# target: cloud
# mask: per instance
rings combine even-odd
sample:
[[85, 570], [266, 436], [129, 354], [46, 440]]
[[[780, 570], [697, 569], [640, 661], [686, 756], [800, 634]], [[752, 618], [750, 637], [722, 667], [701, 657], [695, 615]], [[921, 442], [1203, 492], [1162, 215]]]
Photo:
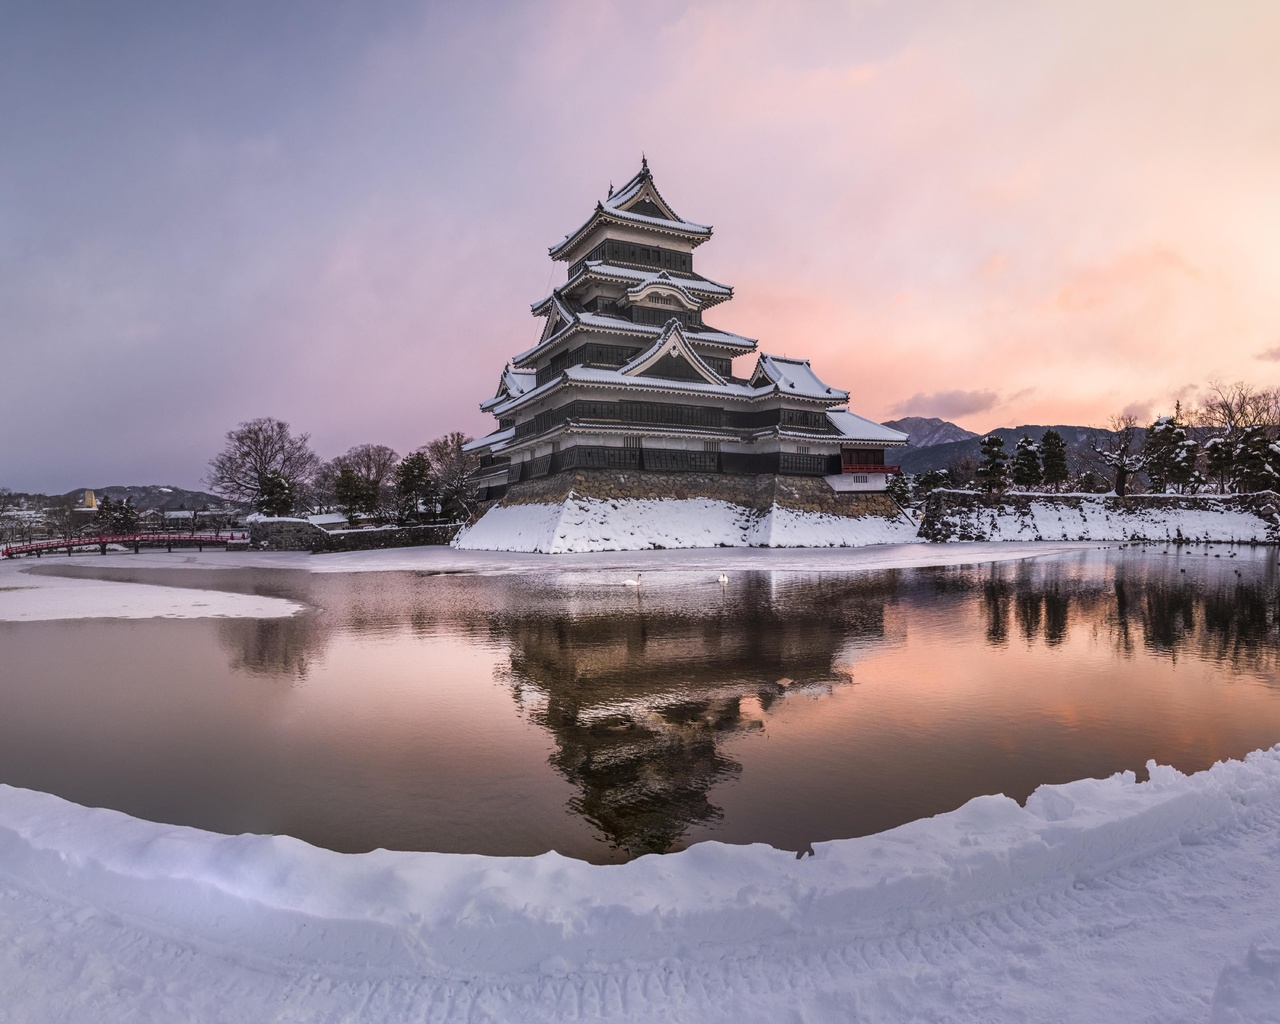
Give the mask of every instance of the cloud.
[[910, 415], [936, 416], [946, 419], [966, 416], [989, 410], [1002, 403], [998, 393], [990, 390], [971, 391], [951, 390], [929, 394], [917, 393], [892, 407], [891, 411], [897, 416]]
[[1255, 358], [1266, 361], [1275, 362], [1280, 362], [1280, 346], [1276, 346], [1256, 353]]
[[1125, 417], [1132, 417], [1140, 423], [1149, 423], [1152, 419], [1152, 403], [1148, 401], [1135, 401], [1125, 406], [1121, 411], [1121, 415]]

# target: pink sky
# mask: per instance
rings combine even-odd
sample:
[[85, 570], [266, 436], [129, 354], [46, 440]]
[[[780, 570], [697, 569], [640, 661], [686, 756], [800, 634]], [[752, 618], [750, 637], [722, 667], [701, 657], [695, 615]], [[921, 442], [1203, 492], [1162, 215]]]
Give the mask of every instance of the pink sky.
[[[488, 430], [476, 403], [491, 394], [504, 361], [537, 340], [528, 306], [565, 275], [545, 252], [647, 155], [663, 194], [683, 216], [716, 226], [694, 265], [737, 291], [709, 321], [760, 339], [762, 350], [809, 357], [822, 376], [851, 390], [854, 411], [876, 418], [937, 414], [975, 430], [1025, 423], [1098, 423], [1126, 407], [1146, 418], [1214, 379], [1280, 383], [1280, 4], [1143, 2], [626, 5], [589, 2], [467, 8], [389, 4], [359, 21], [321, 4], [316, 26], [235, 24], [154, 25], [146, 18], [112, 50], [120, 65], [139, 60], [146, 74], [99, 77], [102, 111], [75, 112], [51, 83], [60, 66], [94, 66], [69, 43], [12, 73], [32, 88], [0, 105], [32, 128], [33, 156], [0, 158], [1, 344], [11, 366], [48, 368], [50, 385], [1, 409], [0, 485], [55, 487], [167, 479], [193, 485], [226, 429], [249, 416], [278, 415], [309, 431], [323, 456], [369, 440], [406, 451], [449, 429]], [[199, 355], [220, 368], [159, 370]], [[92, 407], [97, 429], [64, 425]]]

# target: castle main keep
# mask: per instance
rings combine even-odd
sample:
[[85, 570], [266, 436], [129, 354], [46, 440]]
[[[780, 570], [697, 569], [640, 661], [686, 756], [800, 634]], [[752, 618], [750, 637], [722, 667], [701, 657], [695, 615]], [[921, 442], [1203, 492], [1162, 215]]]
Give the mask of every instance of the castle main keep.
[[[469, 445], [481, 458], [473, 481], [478, 499], [518, 499], [523, 484], [567, 473], [580, 479], [582, 471], [620, 471], [615, 479], [642, 482], [647, 475], [806, 477], [837, 492], [882, 492], [894, 467], [885, 465], [885, 448], [906, 444], [907, 436], [850, 412], [847, 392], [822, 380], [806, 360], [758, 353], [756, 340], [712, 327], [707, 312], [732, 298], [734, 290], [695, 271], [694, 251], [711, 237], [712, 229], [680, 218], [658, 191], [646, 160], [633, 178], [598, 204], [584, 223], [549, 250], [552, 258], [568, 265], [566, 282], [531, 308], [544, 323], [537, 344], [514, 357], [502, 373], [497, 393], [480, 406], [497, 419], [497, 430]], [[734, 359], [756, 356], [747, 376], [734, 376]]]

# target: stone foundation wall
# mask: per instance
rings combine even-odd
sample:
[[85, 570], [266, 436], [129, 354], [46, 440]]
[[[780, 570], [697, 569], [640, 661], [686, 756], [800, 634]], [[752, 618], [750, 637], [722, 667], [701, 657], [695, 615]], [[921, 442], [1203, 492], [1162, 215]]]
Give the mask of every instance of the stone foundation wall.
[[307, 551], [313, 553], [324, 553], [439, 544], [448, 544], [460, 528], [456, 525], [436, 526], [419, 526], [372, 530], [349, 530], [330, 533], [304, 520], [279, 519], [251, 523], [249, 544], [254, 549], [272, 551]]
[[311, 551], [317, 537], [325, 534], [322, 529], [303, 519], [272, 519], [264, 521], [257, 521], [249, 523], [250, 544], [254, 549], [273, 551]]
[[837, 492], [821, 477], [787, 476], [768, 474], [744, 475], [680, 473], [665, 474], [643, 471], [577, 470], [512, 485], [497, 505], [556, 504], [571, 495], [604, 500], [705, 498], [725, 501], [762, 512], [768, 511], [774, 504], [798, 510], [850, 517], [872, 516], [893, 518], [903, 514], [896, 503], [884, 492]]
[[460, 529], [460, 525], [423, 525], [386, 529], [341, 531], [323, 534], [310, 549], [314, 554], [429, 545], [448, 545]]

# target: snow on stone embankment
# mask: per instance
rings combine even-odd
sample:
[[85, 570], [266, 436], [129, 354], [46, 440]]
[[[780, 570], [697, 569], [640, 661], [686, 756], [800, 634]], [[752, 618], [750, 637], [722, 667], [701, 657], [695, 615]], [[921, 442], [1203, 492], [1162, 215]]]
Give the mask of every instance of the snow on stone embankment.
[[713, 1021], [862, 1020], [1273, 1021], [1279, 1019], [1280, 861], [1280, 752], [1279, 747], [1190, 776], [1151, 764], [1149, 782], [1137, 783], [1132, 773], [1038, 789], [1023, 807], [1002, 795], [977, 798], [955, 811], [866, 838], [818, 844], [804, 860], [764, 846], [734, 847], [713, 843], [615, 866], [592, 866], [550, 854], [530, 859], [408, 853], [335, 854], [283, 837], [222, 836], [79, 807], [52, 796], [0, 786], [0, 1002], [13, 1020], [199, 1019], [206, 1021], [261, 1019], [285, 1006], [300, 1019], [531, 1021], [612, 1018]]
[[1140, 495], [1121, 498], [1113, 495], [1076, 494], [1064, 495], [1013, 494], [989, 495], [963, 491], [939, 490], [928, 496], [920, 528], [920, 537], [933, 541], [976, 540], [1002, 541], [1067, 540], [1100, 541], [1148, 540], [1153, 541], [1274, 542], [1280, 539], [1280, 496], [1270, 492], [1246, 495]]
[[904, 516], [895, 520], [877, 516], [849, 517], [795, 510], [775, 505], [765, 514], [730, 502], [703, 498], [675, 499], [599, 499], [572, 496], [560, 503], [495, 506], [453, 541], [459, 549], [549, 553], [647, 550], [657, 548], [741, 547], [853, 547], [885, 543], [904, 543], [916, 540], [917, 527]]

